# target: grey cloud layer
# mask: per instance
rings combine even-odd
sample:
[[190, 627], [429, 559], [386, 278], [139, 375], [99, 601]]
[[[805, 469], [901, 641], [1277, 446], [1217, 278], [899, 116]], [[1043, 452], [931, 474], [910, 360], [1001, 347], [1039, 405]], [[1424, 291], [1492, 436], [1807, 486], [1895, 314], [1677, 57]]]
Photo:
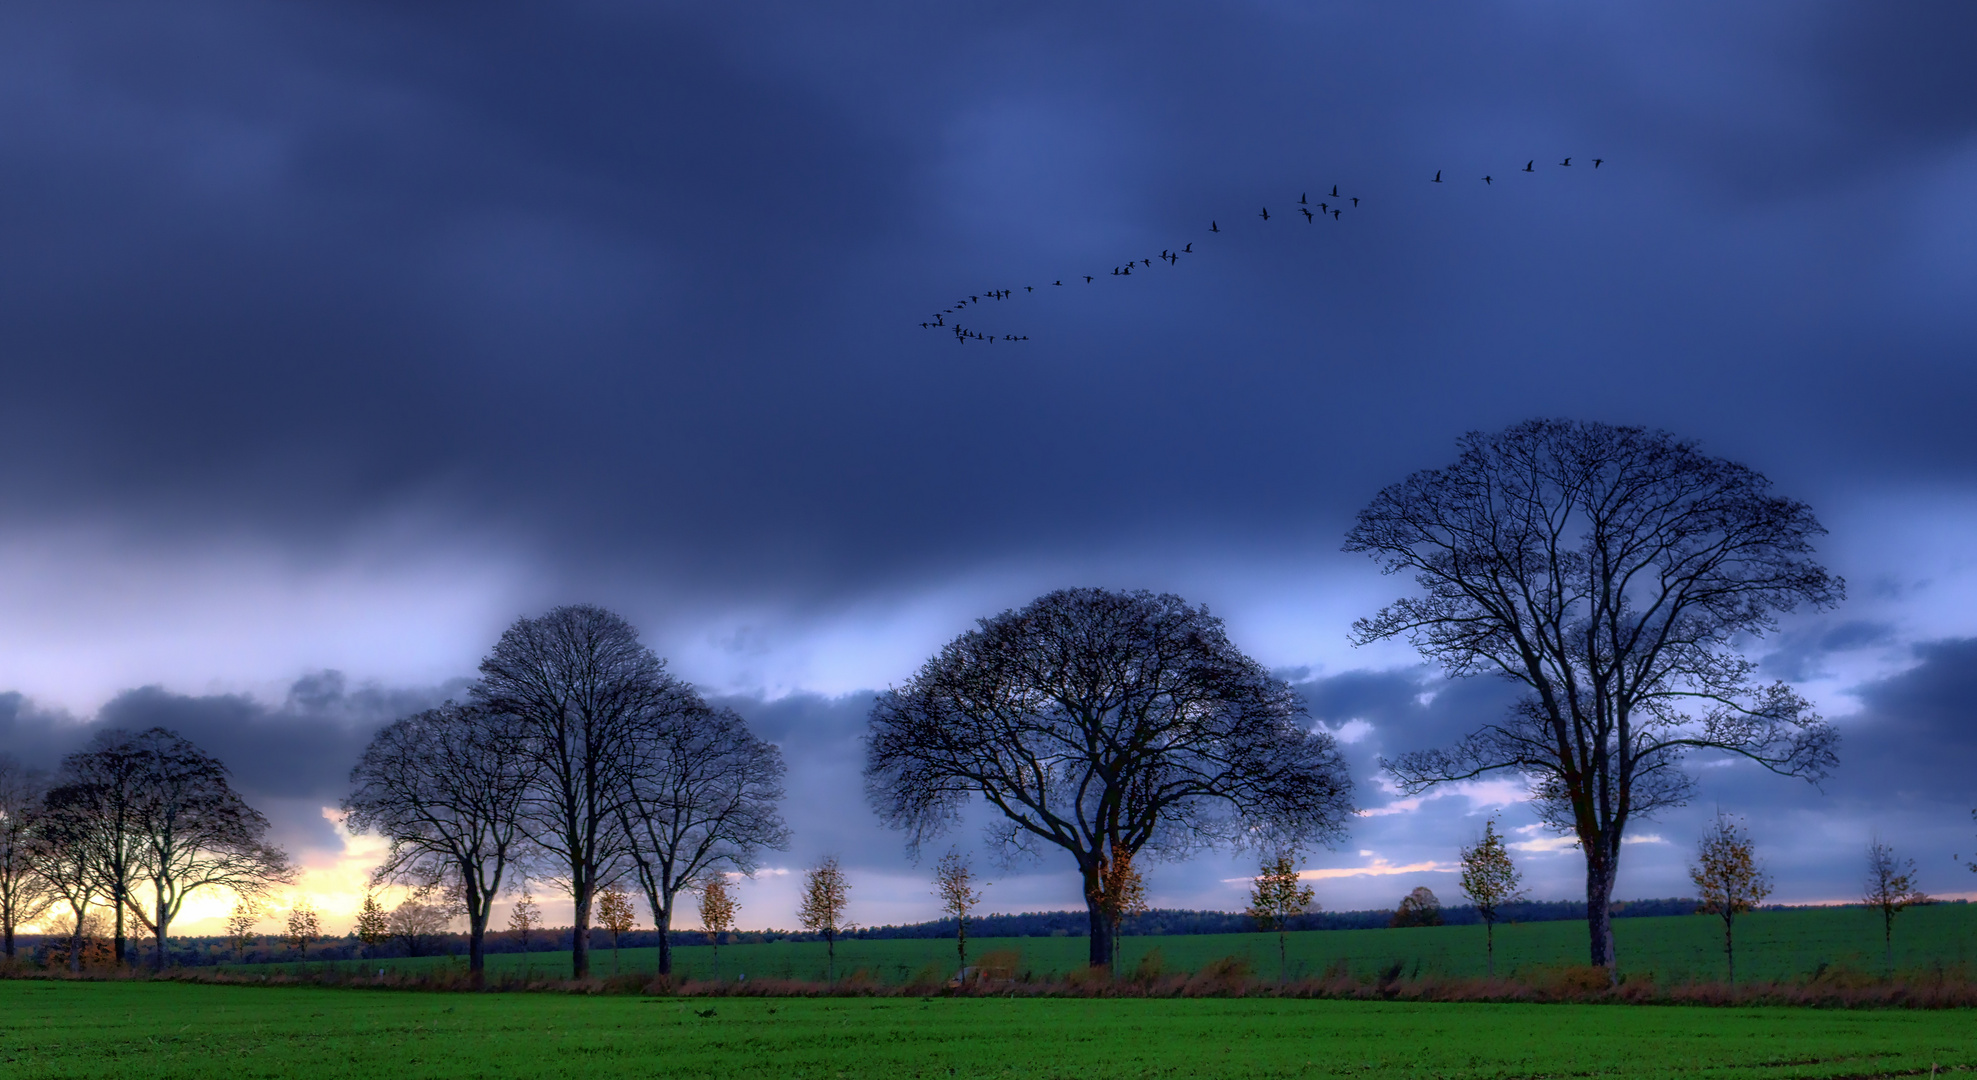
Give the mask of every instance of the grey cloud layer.
[[[1454, 433], [1547, 412], [1660, 423], [1750, 460], [1805, 497], [1864, 472], [1969, 476], [1970, 319], [1878, 280], [1940, 280], [1901, 208], [1977, 129], [1968, 10], [1940, 5], [1647, 5], [1566, 11], [1450, 4], [1434, 10], [1016, 6], [965, 14], [793, 5], [409, 8], [209, 3], [143, 13], [97, 4], [11, 9], [0, 20], [8, 130], [0, 135], [0, 354], [0, 460], [13, 520], [106, 515], [136, 530], [249, 529], [302, 549], [409, 505], [534, 546], [546, 577], [581, 583], [653, 575], [717, 595], [841, 593], [900, 574], [1159, 534], [1332, 546], [1337, 526], [1376, 486], [1443, 457]], [[1321, 235], [1248, 230], [1163, 278], [1031, 304], [1023, 350], [963, 348], [911, 325], [959, 292], [1104, 268], [1333, 181], [1370, 196], [1363, 219]], [[1561, 170], [1487, 190], [1471, 175], [1568, 153], [1609, 157], [1598, 177]]]

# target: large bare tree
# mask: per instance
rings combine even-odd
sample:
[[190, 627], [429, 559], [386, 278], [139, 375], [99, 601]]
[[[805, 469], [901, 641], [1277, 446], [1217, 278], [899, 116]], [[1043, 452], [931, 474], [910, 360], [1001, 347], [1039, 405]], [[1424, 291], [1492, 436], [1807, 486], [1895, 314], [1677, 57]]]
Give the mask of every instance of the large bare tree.
[[663, 662], [639, 642], [636, 630], [620, 616], [591, 605], [573, 605], [513, 623], [480, 666], [481, 678], [474, 691], [476, 700], [490, 710], [511, 716], [534, 779], [522, 806], [523, 829], [531, 842], [557, 864], [547, 879], [559, 881], [572, 897], [574, 910], [572, 976], [587, 978], [590, 964], [588, 933], [596, 891], [624, 873], [630, 845], [620, 817], [631, 794], [638, 738], [691, 700], [691, 693], [667, 673]]
[[476, 706], [449, 704], [396, 721], [377, 732], [351, 776], [352, 792], [341, 802], [352, 832], [376, 832], [391, 842], [387, 859], [374, 873], [374, 884], [390, 880], [418, 887], [446, 887], [457, 891], [469, 924], [469, 968], [476, 987], [484, 982], [484, 942], [493, 907], [511, 866], [525, 850], [520, 811], [533, 772], [512, 715]]
[[122, 745], [140, 758], [140, 792], [136, 822], [141, 840], [139, 868], [149, 887], [145, 903], [131, 903], [131, 910], [155, 940], [154, 968], [165, 968], [169, 929], [189, 896], [202, 889], [224, 888], [250, 900], [264, 895], [273, 885], [294, 881], [294, 870], [285, 853], [266, 842], [269, 821], [231, 789], [224, 764], [174, 732], [156, 726], [129, 738]]
[[57, 788], [48, 792], [29, 836], [29, 854], [36, 871], [49, 890], [55, 904], [68, 909], [70, 934], [68, 954], [71, 971], [81, 971], [83, 956], [82, 941], [92, 908], [106, 901], [108, 892], [93, 845], [97, 826], [90, 805], [80, 797], [84, 793], [72, 788]]
[[64, 807], [65, 846], [77, 857], [90, 859], [94, 865], [92, 876], [106, 888], [114, 917], [113, 960], [121, 966], [126, 960], [127, 942], [126, 914], [138, 911], [134, 889], [141, 879], [143, 832], [140, 822], [144, 792], [145, 753], [131, 732], [121, 729], [98, 731], [88, 748], [63, 759], [49, 802]]
[[1504, 769], [1528, 777], [1543, 821], [1575, 837], [1585, 858], [1591, 962], [1611, 968], [1615, 962], [1609, 906], [1627, 826], [1635, 819], [1683, 803], [1693, 787], [1682, 761], [1698, 751], [1740, 756], [1774, 772], [1817, 781], [1835, 764], [1837, 735], [1784, 683], [1762, 684], [1738, 644], [1771, 629], [1778, 614], [1801, 606], [1824, 607], [1841, 600], [1844, 584], [1808, 557], [1821, 528], [1806, 504], [1772, 494], [1766, 477], [1744, 466], [1712, 457], [1663, 431], [1537, 419], [1496, 434], [1467, 434], [1454, 465], [1417, 473], [1381, 492], [1359, 515], [1344, 549], [1373, 555], [1388, 573], [1411, 572], [1422, 591], [1354, 624], [1358, 643], [1403, 637], [1452, 677], [1491, 673], [1521, 684], [1527, 692], [1507, 717], [1481, 727], [1453, 747], [1409, 753], [1386, 765], [1408, 794]]
[[33, 857], [32, 840], [35, 819], [47, 787], [47, 777], [42, 771], [25, 765], [10, 754], [0, 753], [0, 939], [6, 959], [11, 960], [16, 956], [16, 927], [34, 921], [50, 908], [54, 898]]
[[1352, 806], [1350, 777], [1330, 735], [1311, 729], [1298, 694], [1229, 643], [1220, 620], [1174, 596], [1084, 588], [1061, 590], [986, 620], [948, 645], [907, 683], [880, 696], [871, 713], [865, 772], [868, 796], [885, 823], [907, 831], [912, 849], [953, 825], [964, 808], [979, 797], [1002, 814], [989, 839], [1005, 861], [1054, 845], [1068, 851], [1083, 878], [1089, 916], [1091, 965], [1106, 966], [1113, 960], [1112, 926], [1104, 911], [1109, 868], [1146, 850], [1174, 857], [1217, 842], [1271, 847], [1340, 837]]
[[622, 825], [630, 839], [628, 854], [651, 909], [659, 936], [659, 972], [672, 972], [671, 928], [677, 894], [728, 868], [752, 876], [761, 850], [785, 848], [790, 834], [778, 810], [785, 768], [779, 748], [755, 737], [738, 714], [693, 700], [642, 731], [634, 743], [635, 759], [620, 812]]

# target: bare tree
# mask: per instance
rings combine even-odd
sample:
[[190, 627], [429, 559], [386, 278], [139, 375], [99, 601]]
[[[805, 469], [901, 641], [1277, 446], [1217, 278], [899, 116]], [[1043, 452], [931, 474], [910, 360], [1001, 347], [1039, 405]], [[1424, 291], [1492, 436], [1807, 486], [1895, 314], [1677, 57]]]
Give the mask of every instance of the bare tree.
[[30, 859], [58, 905], [66, 910], [70, 937], [68, 956], [72, 971], [81, 971], [85, 930], [93, 908], [107, 901], [108, 891], [94, 847], [98, 824], [86, 800], [68, 797], [79, 793], [58, 788], [50, 791], [29, 838]]
[[1374, 555], [1387, 573], [1411, 572], [1424, 595], [1401, 599], [1353, 627], [1358, 643], [1403, 637], [1453, 677], [1491, 672], [1521, 684], [1528, 693], [1509, 714], [1449, 748], [1407, 754], [1385, 766], [1407, 794], [1505, 769], [1529, 777], [1544, 822], [1575, 837], [1586, 861], [1590, 962], [1614, 968], [1610, 902], [1628, 823], [1685, 801], [1694, 783], [1681, 762], [1697, 750], [1739, 756], [1779, 774], [1817, 781], [1836, 763], [1837, 735], [1784, 683], [1761, 685], [1738, 643], [1772, 629], [1776, 615], [1804, 604], [1826, 608], [1843, 597], [1843, 583], [1807, 557], [1821, 529], [1806, 504], [1772, 495], [1766, 478], [1747, 467], [1707, 456], [1665, 432], [1569, 421], [1530, 421], [1499, 434], [1467, 434], [1455, 465], [1416, 474], [1382, 492], [1360, 513], [1344, 549]]
[[722, 934], [734, 931], [737, 912], [740, 906], [733, 896], [725, 873], [716, 872], [701, 880], [698, 909], [702, 926], [709, 939], [713, 954], [713, 969], [717, 980], [719, 977], [718, 950]]
[[[237, 959], [244, 960], [247, 947], [253, 942], [254, 929], [264, 915], [257, 901], [243, 897], [239, 899], [225, 921], [226, 940], [234, 947]], [[371, 897], [367, 894], [367, 902], [373, 902]]]
[[1722, 919], [1728, 982], [1735, 984], [1733, 929], [1735, 916], [1753, 910], [1771, 891], [1771, 882], [1756, 861], [1754, 846], [1738, 823], [1720, 812], [1699, 842], [1695, 863], [1690, 866], [1691, 879], [1699, 891], [1702, 912], [1718, 915]]
[[260, 897], [276, 884], [294, 880], [294, 870], [285, 853], [264, 841], [270, 823], [232, 790], [223, 764], [174, 732], [156, 726], [120, 742], [118, 752], [136, 757], [140, 782], [134, 825], [139, 841], [139, 871], [149, 885], [148, 908], [132, 902], [132, 912], [155, 939], [154, 968], [164, 969], [170, 927], [190, 895], [204, 888], [226, 888], [243, 897]]
[[1863, 903], [1879, 912], [1884, 922], [1884, 946], [1885, 968], [1891, 975], [1893, 970], [1892, 943], [1892, 927], [1895, 916], [1908, 907], [1929, 904], [1933, 900], [1917, 886], [1914, 860], [1898, 858], [1892, 846], [1882, 843], [1877, 836], [1869, 845], [1863, 896]]
[[135, 734], [119, 728], [97, 732], [88, 749], [67, 756], [61, 764], [54, 789], [45, 796], [50, 805], [60, 804], [66, 817], [66, 844], [95, 864], [94, 877], [102, 882], [113, 912], [112, 958], [117, 965], [125, 964], [127, 949], [126, 914], [140, 911], [134, 888], [140, 880], [144, 846], [141, 803], [145, 793], [148, 755]]
[[522, 853], [521, 811], [532, 773], [511, 714], [450, 703], [391, 723], [376, 734], [351, 775], [352, 793], [343, 800], [347, 828], [356, 833], [375, 832], [390, 840], [388, 859], [373, 873], [374, 884], [392, 880], [419, 888], [445, 886], [458, 890], [469, 926], [469, 968], [475, 987], [484, 985], [484, 945], [494, 903], [509, 870]]
[[835, 856], [828, 856], [807, 872], [798, 913], [801, 924], [808, 930], [823, 935], [827, 945], [827, 980], [835, 981], [835, 940], [840, 933], [849, 928], [843, 921], [848, 902], [849, 883]]
[[539, 618], [517, 620], [482, 663], [475, 698], [492, 711], [513, 717], [534, 778], [523, 804], [522, 827], [533, 844], [555, 860], [558, 879], [573, 899], [573, 977], [588, 977], [590, 964], [588, 936], [594, 894], [621, 874], [631, 846], [621, 816], [631, 792], [638, 737], [680, 706], [689, 693], [664, 670], [664, 662], [639, 643], [636, 631], [620, 617], [591, 605], [560, 607]]
[[956, 920], [959, 969], [966, 970], [967, 922], [975, 905], [981, 901], [981, 893], [973, 887], [974, 873], [969, 860], [957, 850], [951, 849], [937, 862], [935, 878], [935, 895], [942, 901], [942, 913]]
[[16, 927], [33, 922], [52, 907], [54, 896], [34, 861], [32, 843], [34, 820], [47, 787], [47, 775], [23, 764], [10, 754], [0, 753], [0, 941], [7, 961], [16, 958]]
[[1486, 973], [1493, 978], [1494, 971], [1493, 930], [1502, 906], [1523, 899], [1525, 892], [1521, 886], [1522, 874], [1515, 866], [1501, 836], [1494, 830], [1495, 818], [1486, 821], [1484, 836], [1474, 845], [1462, 847], [1460, 855], [1461, 865], [1460, 888], [1475, 908], [1486, 927]]
[[728, 868], [748, 876], [758, 867], [760, 850], [785, 848], [790, 834], [777, 808], [783, 796], [784, 763], [779, 748], [753, 736], [740, 716], [730, 709], [714, 709], [681, 691], [679, 706], [641, 730], [633, 741], [634, 760], [619, 815], [629, 841], [628, 855], [659, 932], [659, 973], [671, 974], [673, 961], [670, 934], [677, 894], [692, 884]]
[[1047, 843], [1070, 853], [1084, 881], [1090, 927], [1089, 963], [1105, 967], [1113, 961], [1112, 927], [1100, 907], [1108, 868], [1145, 850], [1174, 857], [1215, 843], [1273, 845], [1338, 838], [1351, 811], [1351, 780], [1330, 736], [1310, 729], [1297, 693], [1229, 644], [1220, 620], [1172, 595], [1069, 588], [989, 619], [945, 647], [906, 685], [881, 695], [871, 714], [865, 775], [868, 796], [885, 823], [908, 832], [910, 849], [948, 829], [972, 800], [982, 797], [1004, 817], [990, 837], [1003, 861], [1036, 854]]
[[526, 967], [530, 950], [529, 939], [531, 932], [542, 926], [542, 917], [539, 906], [529, 891], [525, 879], [522, 893], [513, 907], [508, 923], [508, 928], [517, 934], [525, 960]]
[[1287, 977], [1287, 931], [1290, 919], [1311, 909], [1315, 895], [1314, 890], [1303, 883], [1297, 867], [1299, 856], [1295, 849], [1286, 849], [1263, 861], [1252, 884], [1250, 904], [1247, 913], [1265, 932], [1275, 932], [1279, 938], [1280, 956], [1280, 982]]

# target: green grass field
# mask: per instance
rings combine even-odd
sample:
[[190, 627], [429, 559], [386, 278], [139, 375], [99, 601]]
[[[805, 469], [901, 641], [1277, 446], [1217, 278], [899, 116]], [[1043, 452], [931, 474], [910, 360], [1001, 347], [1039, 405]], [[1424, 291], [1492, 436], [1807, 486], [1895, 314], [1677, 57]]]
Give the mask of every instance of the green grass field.
[[[1824, 964], [1875, 973], [1882, 969], [1880, 920], [1865, 909], [1835, 908], [1756, 913], [1738, 919], [1738, 979], [1802, 979]], [[1482, 926], [1388, 930], [1313, 931], [1289, 934], [1290, 975], [1316, 974], [1341, 961], [1355, 974], [1371, 974], [1401, 963], [1406, 974], [1482, 975], [1485, 967]], [[1663, 984], [1722, 978], [1720, 921], [1706, 915], [1618, 919], [1614, 924], [1622, 974], [1651, 974]], [[1899, 969], [1977, 967], [1977, 905], [1951, 904], [1912, 909], [1897, 917], [1895, 961]], [[1250, 956], [1259, 975], [1274, 976], [1278, 967], [1277, 937], [1263, 933], [1125, 938], [1121, 969], [1131, 969], [1150, 949], [1159, 949], [1169, 970], [1190, 971], [1230, 954]], [[862, 969], [883, 982], [902, 983], [929, 966], [951, 974], [955, 958], [953, 940], [841, 941], [838, 946], [839, 974]], [[1498, 973], [1534, 966], [1585, 963], [1587, 932], [1582, 922], [1547, 922], [1497, 927]], [[826, 953], [821, 943], [778, 943], [724, 946], [719, 952], [722, 976], [823, 979]], [[1025, 969], [1039, 975], [1061, 974], [1085, 963], [1084, 938], [973, 939], [971, 957], [996, 949], [1018, 949]], [[488, 967], [493, 974], [532, 972], [558, 978], [569, 974], [568, 952], [491, 955]], [[656, 970], [656, 949], [625, 949], [616, 959], [608, 948], [593, 953], [593, 974]], [[714, 974], [713, 950], [701, 945], [676, 949], [676, 973], [703, 980]], [[370, 965], [411, 970], [465, 962], [457, 957], [373, 961]]]
[[1465, 1005], [1259, 999], [681, 999], [608, 996], [437, 994], [345, 989], [239, 987], [161, 983], [3, 981], [0, 992], [0, 1075], [28, 1078], [425, 1078], [780, 1077], [837, 1080], [862, 1077], [1255, 1077], [1454, 1078], [1557, 1077], [1825, 1078], [1912, 1075], [1977, 1067], [1977, 1027], [1968, 1011], [1740, 1009], [1551, 1005]]

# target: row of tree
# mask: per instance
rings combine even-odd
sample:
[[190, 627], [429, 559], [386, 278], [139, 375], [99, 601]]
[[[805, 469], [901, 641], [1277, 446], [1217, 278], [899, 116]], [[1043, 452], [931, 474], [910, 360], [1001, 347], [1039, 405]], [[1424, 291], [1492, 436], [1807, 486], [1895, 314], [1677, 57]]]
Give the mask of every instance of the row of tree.
[[124, 964], [132, 922], [155, 942], [154, 966], [164, 967], [169, 930], [189, 897], [202, 890], [227, 889], [248, 899], [293, 880], [293, 869], [285, 853], [264, 841], [269, 823], [232, 790], [223, 764], [169, 729], [153, 728], [138, 733], [112, 729], [98, 733], [88, 748], [66, 757], [52, 777], [0, 755], [0, 930], [7, 958], [15, 957], [15, 927], [60, 911], [70, 932], [66, 953], [70, 965], [79, 970], [85, 957], [84, 940], [99, 907], [114, 921], [112, 960]]
[[[1586, 862], [1590, 961], [1612, 968], [1611, 896], [1628, 827], [1690, 796], [1692, 755], [1736, 756], [1775, 773], [1817, 781], [1836, 764], [1837, 734], [1787, 684], [1762, 682], [1740, 644], [1773, 629], [1782, 612], [1837, 604], [1845, 587], [1809, 556], [1821, 528], [1806, 504], [1772, 494], [1763, 475], [1657, 430], [1542, 419], [1462, 438], [1457, 462], [1387, 487], [1360, 514], [1344, 545], [1414, 579], [1419, 591], [1354, 624], [1357, 642], [1404, 638], [1453, 678], [1490, 673], [1522, 688], [1515, 706], [1451, 747], [1406, 753], [1383, 767], [1408, 794], [1504, 771], [1526, 780], [1542, 821], [1573, 838]], [[1174, 595], [1067, 588], [980, 622], [875, 702], [866, 737], [865, 787], [871, 806], [917, 850], [984, 804], [994, 813], [988, 841], [999, 860], [1062, 850], [1083, 878], [1092, 965], [1109, 965], [1119, 920], [1144, 905], [1138, 860], [1181, 857], [1209, 845], [1248, 847], [1286, 859], [1302, 846], [1338, 841], [1355, 811], [1352, 781], [1332, 735], [1312, 723], [1297, 691], [1231, 644], [1219, 619]], [[661, 932], [663, 971], [675, 896], [720, 874], [751, 872], [759, 850], [783, 845], [780, 754], [670, 675], [621, 617], [579, 605], [515, 623], [485, 659], [468, 701], [406, 718], [381, 731], [354, 772], [348, 823], [387, 836], [392, 854], [377, 878], [450, 893], [469, 922], [475, 971], [495, 895], [522, 875], [556, 882], [574, 902], [574, 974], [586, 975], [593, 900], [616, 881], [636, 881]], [[285, 864], [266, 862], [241, 875], [248, 888], [276, 879]]]

